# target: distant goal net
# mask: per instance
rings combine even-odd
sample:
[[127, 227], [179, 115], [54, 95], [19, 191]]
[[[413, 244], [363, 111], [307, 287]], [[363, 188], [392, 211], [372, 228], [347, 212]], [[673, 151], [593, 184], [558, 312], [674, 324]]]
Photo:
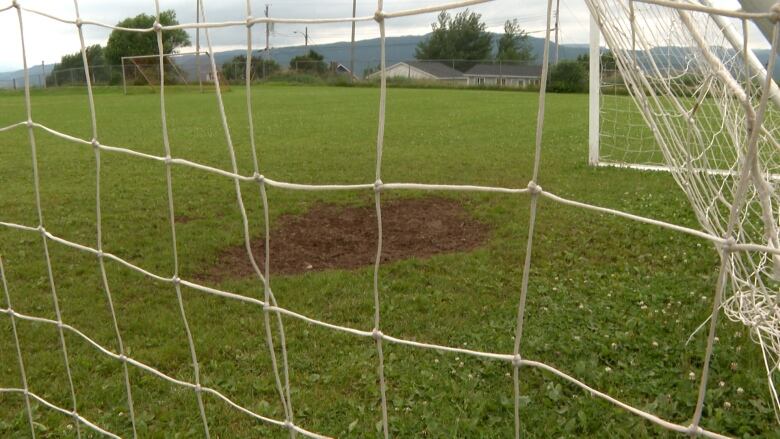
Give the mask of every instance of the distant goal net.
[[[147, 87], [153, 90], [158, 90], [162, 82], [170, 86], [185, 86], [203, 91], [204, 86], [208, 89], [212, 89], [217, 83], [223, 91], [229, 90], [229, 86], [220, 69], [215, 74], [208, 68], [209, 52], [197, 51], [190, 53], [172, 53], [160, 55], [147, 55], [125, 56], [121, 58], [122, 85], [124, 93], [128, 94], [128, 88], [136, 86]], [[160, 67], [162, 58], [162, 70]]]

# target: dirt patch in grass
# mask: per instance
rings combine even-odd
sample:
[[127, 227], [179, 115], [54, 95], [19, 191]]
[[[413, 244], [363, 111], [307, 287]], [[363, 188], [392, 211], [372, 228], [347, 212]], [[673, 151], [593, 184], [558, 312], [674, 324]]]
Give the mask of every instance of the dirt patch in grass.
[[[351, 207], [322, 203], [317, 203], [302, 215], [284, 215], [272, 224], [270, 240], [271, 252], [271, 273], [289, 275], [331, 269], [352, 269], [373, 265], [377, 247], [377, 225], [374, 205]], [[383, 239], [382, 263], [411, 258], [426, 258], [437, 254], [467, 251], [483, 245], [489, 237], [490, 228], [485, 224], [473, 219], [457, 200], [427, 196], [426, 198], [394, 200], [382, 203]], [[228, 247], [218, 255], [216, 264], [204, 272], [204, 278], [214, 281], [249, 276], [254, 272], [243, 245]], [[264, 257], [264, 238], [253, 238], [252, 246], [256, 260], [262, 271]]]

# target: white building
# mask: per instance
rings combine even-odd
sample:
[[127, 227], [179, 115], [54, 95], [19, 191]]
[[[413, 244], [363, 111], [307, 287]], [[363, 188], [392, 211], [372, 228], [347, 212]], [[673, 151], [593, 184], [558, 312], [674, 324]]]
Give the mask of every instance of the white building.
[[497, 63], [495, 64], [477, 64], [463, 74], [467, 79], [468, 85], [487, 85], [517, 87], [523, 87], [540, 84], [542, 70], [541, 66], [535, 65], [522, 65]]
[[[386, 75], [390, 78], [405, 78], [423, 80], [432, 80], [443, 81], [466, 84], [466, 78], [463, 73], [448, 66], [440, 62], [430, 61], [407, 61], [400, 62], [386, 68]], [[369, 79], [379, 77], [381, 72], [375, 72], [368, 76]]]

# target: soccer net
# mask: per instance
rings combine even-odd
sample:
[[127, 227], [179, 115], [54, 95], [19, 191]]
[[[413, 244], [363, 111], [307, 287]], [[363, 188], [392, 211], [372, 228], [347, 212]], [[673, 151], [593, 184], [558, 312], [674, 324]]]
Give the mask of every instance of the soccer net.
[[[73, 418], [79, 437], [86, 429], [111, 437], [119, 437], [80, 411], [79, 396], [72, 381], [68, 339], [79, 337], [102, 355], [122, 364], [127, 418], [134, 436], [138, 436], [133, 380], [149, 376], [191, 393], [197, 400], [199, 423], [205, 437], [210, 437], [209, 418], [203, 402], [206, 395], [257, 421], [309, 437], [325, 437], [302, 427], [296, 419], [285, 334], [282, 317], [296, 319], [321, 328], [373, 341], [380, 412], [379, 429], [385, 438], [391, 436], [387, 410], [393, 405], [388, 397], [383, 346], [389, 343], [416, 349], [442, 351], [505, 363], [512, 371], [515, 435], [519, 438], [522, 425], [520, 383], [522, 369], [539, 369], [656, 425], [675, 432], [712, 437], [725, 437], [700, 427], [717, 320], [721, 309], [731, 318], [745, 323], [763, 349], [771, 383], [778, 364], [779, 335], [776, 274], [780, 273], [778, 233], [778, 193], [768, 176], [776, 171], [778, 157], [775, 112], [768, 104], [770, 85], [757, 80], [756, 73], [743, 62], [744, 50], [720, 51], [723, 33], [711, 17], [724, 12], [659, 0], [586, 0], [604, 35], [630, 93], [660, 145], [664, 160], [689, 198], [702, 225], [699, 230], [564, 198], [540, 187], [539, 182], [553, 1], [547, 1], [547, 21], [532, 178], [526, 187], [501, 187], [383, 182], [382, 163], [387, 95], [385, 29], [394, 19], [483, 3], [490, 0], [471, 0], [407, 10], [386, 11], [382, 0], [378, 0], [376, 14], [352, 18], [294, 19], [253, 18], [249, 1], [246, 6], [246, 19], [233, 22], [208, 22], [200, 3], [202, 23], [175, 26], [203, 29], [209, 53], [213, 54], [209, 29], [231, 26], [247, 28], [247, 60], [252, 60], [252, 25], [274, 21], [288, 23], [376, 22], [380, 39], [381, 74], [374, 179], [360, 184], [306, 184], [280, 181], [261, 174], [255, 143], [251, 93], [247, 93], [246, 106], [254, 172], [240, 173], [219, 86], [215, 88], [220, 121], [225, 134], [230, 166], [224, 169], [171, 156], [166, 117], [166, 64], [161, 35], [166, 28], [157, 22], [151, 29], [130, 30], [82, 19], [75, 0], [74, 17], [53, 17], [16, 0], [0, 8], [0, 13], [18, 15], [23, 53], [25, 42], [24, 16], [35, 13], [75, 26], [85, 55], [84, 25], [127, 31], [156, 33], [160, 52], [157, 57], [163, 156], [101, 143], [89, 75], [87, 81], [91, 136], [85, 139], [35, 122], [29, 74], [25, 74], [26, 119], [2, 128], [0, 132], [18, 129], [28, 131], [37, 216], [33, 225], [2, 221], [0, 227], [41, 237], [55, 315], [54, 319], [17, 312], [12, 305], [25, 298], [9, 289], [4, 266], [0, 265], [5, 306], [0, 313], [11, 322], [20, 373], [20, 387], [0, 388], [0, 392], [23, 395], [31, 431], [35, 435], [31, 401]], [[688, 425], [671, 422], [619, 400], [554, 367], [523, 355], [523, 335], [539, 198], [563, 205], [617, 216], [701, 238], [715, 245], [723, 258], [718, 281], [713, 288], [714, 299], [696, 406]], [[383, 332], [380, 267], [383, 252], [382, 195], [387, 192], [408, 190], [455, 191], [509, 194], [530, 199], [527, 246], [522, 271], [513, 348], [511, 352], [488, 352], [397, 337]], [[273, 208], [266, 193], [268, 187], [302, 191], [364, 191], [373, 195], [377, 221], [376, 256], [373, 273], [373, 326], [370, 330], [338, 325], [296, 313], [277, 301], [270, 284], [269, 209]], [[180, 277], [173, 195], [173, 172], [176, 166], [232, 181], [241, 220], [246, 253], [264, 295], [260, 299], [214, 288]], [[249, 305], [261, 310], [266, 343], [283, 418], [269, 417], [261, 408], [242, 406], [227, 394], [202, 384], [197, 351], [182, 293], [183, 288]], [[165, 166], [168, 212], [174, 269], [170, 273], [153, 272], [103, 248], [100, 165], [103, 154], [125, 155]], [[135, 358], [124, 346], [105, 266], [107, 261], [169, 286], [176, 295], [180, 321], [186, 336], [193, 379], [178, 379]], [[40, 130], [95, 151], [96, 245], [90, 245], [56, 235], [47, 230], [40, 198], [36, 136]], [[49, 248], [60, 245], [94, 256], [113, 321], [116, 348], [108, 347], [62, 319]], [[19, 320], [56, 329], [59, 345], [69, 384], [70, 406], [61, 406], [30, 390], [16, 325]], [[257, 192], [264, 216], [265, 256], [261, 265], [254, 257], [244, 191]], [[679, 48], [674, 69], [658, 66], [654, 48], [671, 41]], [[778, 22], [775, 11], [752, 14], [730, 13], [739, 19], [768, 18]], [[219, 82], [215, 60], [211, 54], [208, 63], [215, 82]], [[708, 169], [723, 169], [721, 173], [702, 172]], [[251, 77], [247, 62], [247, 90]], [[84, 69], [90, 68], [84, 54]]]
[[[750, 36], [750, 20], [777, 20], [778, 8], [769, 4], [761, 12], [738, 12], [714, 9], [706, 3], [670, 2], [663, 0], [620, 0], [598, 1], [588, 0], [588, 5], [602, 32], [633, 104], [649, 128], [639, 128], [626, 117], [621, 141], [628, 143], [618, 159], [636, 163], [658, 163], [670, 171], [692, 205], [701, 227], [708, 233], [726, 240], [719, 248], [722, 264], [715, 306], [711, 317], [710, 338], [720, 309], [732, 320], [744, 323], [762, 349], [776, 413], [778, 409], [778, 396], [775, 384], [780, 364], [780, 308], [778, 304], [778, 281], [780, 277], [778, 226], [780, 195], [775, 184], [780, 171], [778, 93], [772, 77], [778, 44], [777, 26], [769, 26], [772, 47], [766, 69], [754, 58]], [[736, 20], [742, 32], [734, 31], [730, 19]], [[702, 416], [698, 407], [696, 417]]]
[[[624, 77], [612, 48], [607, 43], [607, 48], [599, 53], [598, 69], [591, 73], [591, 93], [598, 96], [598, 105], [590, 110], [598, 113], [598, 122], [591, 127], [592, 133], [590, 160], [591, 165], [625, 167], [644, 170], [669, 170], [664, 154], [644, 116], [631, 94], [629, 78]], [[668, 13], [663, 19], [670, 32], [656, 32], [646, 40], [653, 48], [638, 54], [636, 67], [643, 70], [643, 75], [671, 84], [677, 94], [683, 93], [689, 96], [707, 94], [698, 89], [704, 82], [703, 78], [711, 66], [705, 66], [696, 60], [697, 52], [686, 45], [691, 41], [681, 41], [678, 30], [683, 28], [680, 17]], [[748, 34], [743, 34], [743, 26], [747, 29], [752, 26], [752, 22], [741, 22], [733, 17], [712, 14], [706, 23], [706, 28], [702, 31], [712, 48], [712, 54], [717, 57], [724, 67], [733, 73], [739, 70], [743, 72], [737, 80], [761, 84], [766, 76], [766, 60], [760, 61], [751, 45], [745, 53], [742, 46]], [[724, 173], [732, 163], [731, 157], [720, 157], [716, 154], [709, 154], [709, 171]], [[710, 6], [709, 0], [698, 0], [690, 3], [702, 6]], [[599, 47], [599, 34], [591, 37], [591, 45]], [[749, 72], [743, 70], [744, 65], [750, 66]], [[773, 97], [775, 104], [780, 103], [779, 98]], [[646, 7], [639, 2], [639, 10]], [[712, 122], [717, 123], [718, 114]]]
[[215, 75], [208, 69], [201, 67], [201, 63], [209, 58], [209, 54], [201, 51], [190, 53], [171, 53], [162, 55], [162, 72], [160, 66], [160, 55], [148, 55], [126, 56], [121, 58], [122, 82], [124, 93], [128, 94], [128, 86], [145, 86], [157, 91], [164, 80], [166, 85], [188, 86], [196, 87], [203, 92], [204, 83], [210, 90], [216, 85], [220, 86], [222, 91], [229, 91], [229, 86], [219, 69]]

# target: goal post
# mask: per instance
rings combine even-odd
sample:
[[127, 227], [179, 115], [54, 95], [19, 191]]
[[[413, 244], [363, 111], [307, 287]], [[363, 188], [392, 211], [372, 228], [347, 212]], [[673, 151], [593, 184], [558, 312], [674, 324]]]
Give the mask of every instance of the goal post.
[[588, 158], [588, 163], [595, 166], [599, 164], [600, 120], [600, 107], [601, 85], [600, 65], [601, 47], [601, 37], [599, 27], [595, 16], [591, 15], [589, 21], [589, 107]]

